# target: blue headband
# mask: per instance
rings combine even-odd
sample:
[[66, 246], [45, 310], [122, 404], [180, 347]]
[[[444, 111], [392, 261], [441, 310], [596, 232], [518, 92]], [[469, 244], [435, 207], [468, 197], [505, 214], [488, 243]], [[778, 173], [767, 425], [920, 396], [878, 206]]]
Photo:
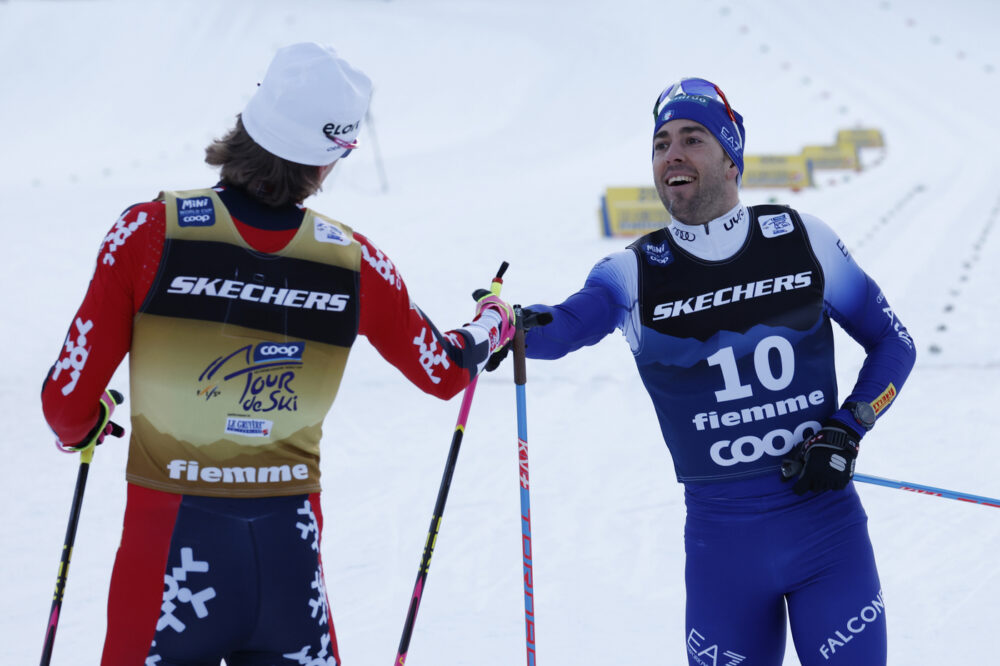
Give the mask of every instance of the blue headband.
[[736, 166], [741, 176], [744, 168], [743, 151], [746, 136], [742, 116], [731, 108], [718, 87], [706, 80], [688, 78], [670, 86], [661, 94], [654, 109], [654, 136], [667, 121], [678, 119], [692, 120], [705, 126], [714, 136]]

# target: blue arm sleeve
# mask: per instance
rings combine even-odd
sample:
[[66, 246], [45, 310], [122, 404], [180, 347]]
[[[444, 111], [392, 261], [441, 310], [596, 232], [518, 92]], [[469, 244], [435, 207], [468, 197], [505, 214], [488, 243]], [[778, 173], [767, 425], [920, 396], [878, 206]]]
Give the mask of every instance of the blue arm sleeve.
[[[878, 286], [853, 260], [843, 243], [830, 228], [815, 217], [802, 215], [813, 249], [823, 268], [826, 279], [825, 294], [826, 309], [829, 316], [865, 349], [867, 355], [854, 386], [845, 401], [861, 401], [871, 403], [879, 417], [885, 413], [897, 395], [915, 363], [916, 350], [908, 331], [896, 315]], [[842, 408], [832, 415], [835, 419], [858, 429], [853, 417]]]
[[584, 287], [555, 307], [538, 304], [527, 306], [531, 311], [552, 313], [553, 319], [550, 324], [530, 329], [526, 334], [525, 343], [526, 357], [538, 359], [556, 359], [582, 347], [595, 344], [617, 328], [624, 326], [635, 299], [636, 268], [634, 254], [630, 251], [624, 251], [606, 257], [592, 269], [585, 282]]

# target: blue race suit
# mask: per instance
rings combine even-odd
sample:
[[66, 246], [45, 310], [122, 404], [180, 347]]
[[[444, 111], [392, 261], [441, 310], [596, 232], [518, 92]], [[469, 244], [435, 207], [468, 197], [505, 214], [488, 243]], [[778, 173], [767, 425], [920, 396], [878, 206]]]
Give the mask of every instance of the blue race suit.
[[679, 481], [685, 484], [687, 617], [685, 640], [690, 664], [721, 666], [728, 664], [780, 665], [784, 651], [786, 612], [802, 664], [883, 665], [887, 656], [884, 606], [864, 512], [854, 488], [798, 497], [780, 479], [781, 459], [831, 417], [862, 436], [866, 432], [838, 402], [831, 318], [866, 349], [867, 358], [846, 401], [868, 401], [880, 417], [891, 405], [915, 361], [913, 342], [874, 281], [859, 268], [837, 235], [819, 219], [782, 206], [740, 206], [714, 221], [694, 226], [676, 222], [597, 262], [581, 290], [556, 307], [533, 305], [528, 309], [552, 313], [553, 323], [529, 330], [525, 341], [528, 358], [555, 359], [620, 329], [628, 340], [642, 380], [651, 397]]

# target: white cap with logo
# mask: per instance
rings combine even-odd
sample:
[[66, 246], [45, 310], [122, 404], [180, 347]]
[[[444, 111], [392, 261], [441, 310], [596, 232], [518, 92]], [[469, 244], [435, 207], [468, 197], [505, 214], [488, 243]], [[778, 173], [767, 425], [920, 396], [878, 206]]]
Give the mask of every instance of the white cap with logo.
[[357, 146], [356, 140], [371, 97], [372, 83], [366, 75], [339, 57], [333, 48], [314, 43], [298, 43], [278, 50], [257, 90], [242, 112], [243, 125], [255, 142], [272, 154], [295, 163], [318, 166], [329, 165]]

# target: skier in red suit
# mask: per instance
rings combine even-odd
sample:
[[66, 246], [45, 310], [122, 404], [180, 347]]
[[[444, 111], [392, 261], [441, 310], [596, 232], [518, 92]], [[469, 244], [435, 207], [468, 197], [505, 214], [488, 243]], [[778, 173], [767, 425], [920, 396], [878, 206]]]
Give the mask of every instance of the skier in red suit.
[[353, 151], [371, 97], [371, 80], [327, 47], [305, 42], [280, 49], [233, 129], [206, 149], [206, 162], [221, 168], [221, 181], [209, 189], [162, 192], [152, 201], [128, 207], [103, 241], [92, 281], [42, 389], [43, 411], [63, 450], [82, 451], [124, 431], [109, 419], [122, 396], [106, 387], [119, 364], [129, 353], [131, 429], [127, 470], [128, 492], [122, 539], [112, 574], [103, 664], [203, 665], [340, 664], [320, 556], [321, 513], [319, 460], [322, 423], [335, 398], [351, 346], [359, 333], [419, 388], [445, 400], [460, 392], [513, 336], [513, 312], [493, 294], [478, 301], [473, 322], [442, 333], [413, 302], [394, 263], [368, 239], [346, 225], [302, 205], [340, 160]]

